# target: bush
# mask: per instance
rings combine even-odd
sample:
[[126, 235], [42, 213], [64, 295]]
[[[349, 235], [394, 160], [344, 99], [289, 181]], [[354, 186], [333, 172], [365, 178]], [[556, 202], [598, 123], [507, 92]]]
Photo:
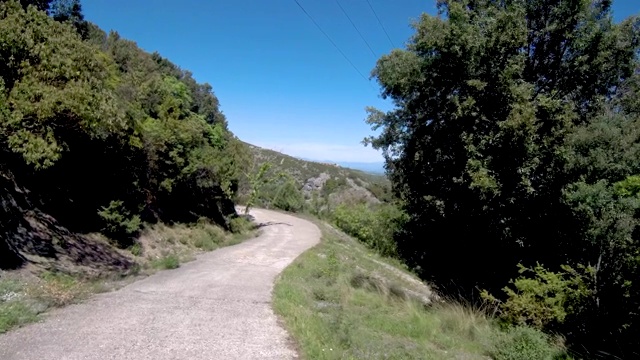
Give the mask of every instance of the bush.
[[304, 197], [299, 189], [293, 181], [287, 181], [280, 186], [277, 191], [275, 196], [272, 201], [272, 204], [275, 208], [290, 212], [298, 212], [303, 209], [305, 204]]
[[327, 197], [338, 190], [347, 186], [347, 182], [345, 178], [341, 178], [333, 177], [326, 180], [326, 181], [322, 187], [322, 196]]
[[229, 222], [229, 228], [232, 233], [234, 233], [239, 234], [244, 233], [252, 229], [253, 225], [249, 220], [244, 217], [240, 216], [232, 218]]
[[180, 261], [177, 255], [173, 254], [171, 254], [155, 260], [151, 262], [152, 267], [158, 269], [165, 269], [163, 270], [171, 269], [175, 269], [179, 267], [180, 265]]
[[49, 307], [61, 307], [75, 303], [85, 298], [89, 295], [89, 290], [86, 283], [69, 275], [61, 273], [48, 272], [41, 275], [41, 281], [37, 286], [33, 287], [28, 290], [31, 296]]
[[225, 240], [225, 234], [223, 229], [206, 221], [199, 221], [197, 227], [193, 228], [190, 235], [192, 245], [199, 249], [206, 251], [211, 251], [219, 247]]
[[[562, 272], [552, 272], [539, 265], [530, 269], [519, 264], [520, 274], [528, 274], [519, 277], [511, 282], [515, 289], [508, 287], [504, 288], [507, 298], [505, 302], [500, 304], [501, 318], [512, 324], [533, 326], [538, 329], [548, 328], [563, 323], [566, 317], [578, 311], [581, 303], [591, 295], [585, 279], [592, 270], [590, 268], [580, 267], [585, 273], [580, 273], [568, 266], [562, 266]], [[486, 291], [483, 296], [488, 297]]]
[[550, 360], [566, 358], [565, 352], [562, 346], [554, 344], [552, 340], [549, 336], [538, 330], [529, 327], [519, 326], [510, 329], [506, 332], [497, 334], [498, 338], [494, 344], [494, 348], [491, 355], [496, 360]]
[[140, 230], [142, 223], [140, 217], [137, 215], [131, 215], [124, 205], [123, 201], [111, 201], [107, 207], [103, 207], [98, 213], [104, 223], [103, 232], [108, 235], [117, 238], [121, 244], [122, 242], [122, 238], [129, 238], [135, 236]]
[[404, 221], [405, 217], [404, 213], [393, 205], [382, 205], [372, 208], [364, 204], [357, 205], [339, 205], [334, 212], [333, 216], [335, 224], [346, 233], [358, 239], [382, 255], [393, 257], [397, 255], [396, 245], [394, 239], [394, 234], [400, 227]]
[[130, 250], [131, 254], [137, 257], [141, 256], [143, 253], [143, 248], [141, 244], [136, 242], [130, 247], [129, 248], [129, 252]]

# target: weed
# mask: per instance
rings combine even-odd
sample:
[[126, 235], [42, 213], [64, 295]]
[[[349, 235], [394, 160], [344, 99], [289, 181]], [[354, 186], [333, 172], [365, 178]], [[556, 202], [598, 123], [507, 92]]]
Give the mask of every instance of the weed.
[[49, 272], [41, 275], [40, 280], [34, 285], [29, 287], [27, 290], [29, 297], [35, 299], [49, 307], [60, 307], [75, 303], [85, 298], [89, 295], [89, 284], [66, 274]]
[[507, 332], [498, 334], [493, 351], [491, 351], [492, 357], [497, 360], [527, 360], [531, 359], [550, 360], [556, 359], [563, 356], [564, 352], [561, 346], [550, 346], [552, 343], [550, 337], [541, 332], [529, 327], [519, 326], [509, 329]]
[[143, 249], [140, 243], [136, 242], [129, 248], [129, 250], [131, 253], [133, 255], [137, 257], [142, 256], [143, 252]]
[[236, 233], [244, 233], [249, 231], [253, 228], [253, 224], [250, 221], [243, 217], [234, 217], [236, 218], [232, 218], [229, 222], [229, 225], [231, 232]]
[[156, 269], [175, 269], [179, 267], [180, 265], [180, 260], [177, 255], [173, 254], [170, 254], [157, 259], [151, 261], [151, 266]]
[[33, 322], [37, 320], [37, 314], [32, 307], [28, 306], [24, 301], [8, 301], [6, 302], [0, 302], [0, 333], [4, 333], [10, 329], [27, 323]]

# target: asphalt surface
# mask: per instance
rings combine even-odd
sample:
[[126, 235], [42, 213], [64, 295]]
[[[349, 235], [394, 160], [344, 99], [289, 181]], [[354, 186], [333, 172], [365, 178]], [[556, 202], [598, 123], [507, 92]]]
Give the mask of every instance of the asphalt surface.
[[253, 210], [252, 214], [258, 223], [264, 224], [261, 236], [235, 246], [224, 248], [202, 255], [195, 261], [182, 265], [179, 269], [163, 271], [114, 292], [97, 295], [87, 302], [53, 311], [43, 321], [0, 335], [0, 360], [12, 360], [141, 359], [190, 359], [295, 359], [296, 355], [286, 332], [279, 324], [270, 304], [274, 279], [293, 259], [320, 240], [320, 230], [310, 222], [284, 214], [265, 210]]

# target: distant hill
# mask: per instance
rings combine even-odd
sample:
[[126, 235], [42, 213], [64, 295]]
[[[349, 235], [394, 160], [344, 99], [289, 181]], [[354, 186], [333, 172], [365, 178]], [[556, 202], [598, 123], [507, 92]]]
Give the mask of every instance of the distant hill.
[[[267, 162], [271, 164], [271, 176], [284, 173], [294, 180], [297, 188], [308, 202], [312, 199], [319, 199], [329, 207], [345, 202], [365, 202], [374, 203], [388, 201], [390, 197], [390, 183], [381, 170], [381, 164], [353, 163], [336, 163], [305, 160], [247, 143], [255, 162], [254, 168], [258, 168], [263, 163]], [[360, 165], [361, 169], [349, 168], [346, 164]], [[271, 193], [278, 193], [278, 189], [271, 189]], [[269, 197], [278, 195], [265, 195]]]

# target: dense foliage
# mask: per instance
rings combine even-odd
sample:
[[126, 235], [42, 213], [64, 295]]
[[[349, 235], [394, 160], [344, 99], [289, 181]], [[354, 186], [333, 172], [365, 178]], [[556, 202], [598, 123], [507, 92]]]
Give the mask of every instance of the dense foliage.
[[332, 219], [336, 226], [346, 233], [362, 242], [375, 251], [384, 256], [391, 257], [397, 257], [397, 252], [396, 245], [393, 240], [393, 235], [396, 230], [402, 227], [406, 219], [406, 215], [401, 212], [395, 204], [382, 204], [373, 206], [364, 203], [351, 205], [343, 204], [339, 205], [332, 213]]
[[142, 221], [193, 221], [204, 216], [228, 228], [228, 217], [236, 214], [231, 199], [248, 158], [248, 151], [231, 133], [210, 85], [197, 83], [189, 72], [181, 69], [156, 53], [148, 54], [114, 32], [107, 34], [94, 25], [83, 21], [79, 1], [0, 1], [0, 168], [3, 178], [10, 179], [27, 194], [30, 210], [36, 208], [51, 215], [72, 231], [105, 231], [123, 241], [136, 232]]
[[[373, 73], [383, 87], [383, 97], [392, 99], [396, 108], [386, 113], [371, 108], [368, 122], [382, 133], [367, 140], [385, 153], [389, 175], [410, 219], [397, 238], [398, 251], [403, 258], [446, 290], [471, 296], [480, 288], [511, 302], [501, 308], [506, 312], [524, 303], [527, 297], [538, 300], [555, 291], [553, 287], [579, 283], [585, 290], [571, 293], [571, 301], [559, 299], [547, 308], [541, 307], [546, 329], [563, 332], [575, 343], [588, 344], [590, 348], [631, 357], [638, 355], [640, 292], [639, 274], [640, 234], [640, 199], [638, 192], [640, 136], [640, 95], [639, 76], [640, 20], [636, 17], [614, 24], [609, 0], [439, 0], [439, 16], [424, 15], [415, 25], [416, 32], [405, 50], [396, 50], [380, 59]], [[521, 277], [506, 293], [502, 291], [510, 279]], [[535, 271], [518, 274], [518, 263]], [[563, 316], [549, 316], [547, 311], [556, 311]], [[542, 324], [534, 315], [529, 323]], [[583, 268], [580, 273], [566, 271]]]

